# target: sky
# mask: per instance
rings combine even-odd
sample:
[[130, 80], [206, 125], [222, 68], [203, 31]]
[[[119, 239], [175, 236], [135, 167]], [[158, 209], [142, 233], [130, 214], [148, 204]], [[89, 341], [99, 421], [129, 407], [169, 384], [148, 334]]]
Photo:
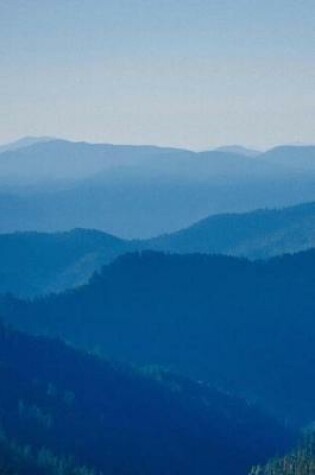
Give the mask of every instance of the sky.
[[278, 144], [315, 142], [315, 0], [0, 0], [0, 144], [25, 136], [49, 136], [94, 142], [107, 142], [125, 144], [154, 144], [186, 147], [198, 150], [223, 145], [241, 144], [262, 149]]

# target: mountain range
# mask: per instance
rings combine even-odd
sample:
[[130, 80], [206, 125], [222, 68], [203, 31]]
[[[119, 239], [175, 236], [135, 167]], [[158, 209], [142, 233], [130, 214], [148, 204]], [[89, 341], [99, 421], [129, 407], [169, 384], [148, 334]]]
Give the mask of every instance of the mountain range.
[[126, 238], [148, 238], [161, 234], [176, 231], [210, 215], [229, 212], [243, 212], [263, 207], [279, 207], [315, 200], [315, 147], [296, 146], [275, 148], [254, 158], [230, 151], [209, 151], [197, 153], [187, 150], [146, 146], [123, 146], [104, 144], [75, 143], [62, 140], [49, 140], [0, 154], [0, 233], [18, 231], [65, 231], [76, 227], [97, 229]]
[[64, 290], [86, 283], [94, 272], [98, 270], [105, 264], [132, 248], [131, 243], [99, 231], [77, 229], [67, 233], [44, 234], [35, 232], [25, 233], [17, 233], [6, 235], [0, 235], [0, 257], [1, 261], [0, 278], [0, 293], [14, 293], [12, 294], [28, 297]]
[[314, 314], [315, 250], [279, 257], [270, 260], [253, 262], [243, 259], [222, 256], [192, 255], [167, 255], [150, 251], [124, 255], [102, 269], [101, 273], [94, 275], [89, 284], [67, 292], [31, 301], [18, 300], [10, 296], [1, 298], [0, 313], [5, 321], [28, 332], [60, 337], [84, 348], [97, 349], [111, 359], [141, 364], [157, 364], [194, 378], [211, 381], [218, 386], [260, 403], [265, 408], [286, 419], [307, 423], [313, 419], [315, 411], [314, 359], [315, 335]]
[[29, 146], [40, 143], [43, 143], [54, 140], [52, 137], [39, 137], [30, 136], [26, 137], [23, 137], [19, 139], [12, 142], [1, 145], [0, 146], [0, 153], [22, 149]]
[[313, 466], [313, 439], [302, 449], [290, 452], [299, 432], [314, 426], [315, 403], [314, 362], [315, 334], [315, 146], [280, 146], [262, 153], [237, 145], [201, 152], [166, 147], [95, 144], [42, 137], [27, 137], [0, 149], [0, 475], [183, 475], [213, 473], [223, 475], [271, 475], [301, 470], [306, 475]]
[[147, 246], [153, 249], [179, 253], [217, 253], [256, 259], [268, 258], [278, 255], [297, 252], [315, 247], [315, 202], [279, 209], [267, 209], [241, 214], [227, 214], [211, 216], [185, 229], [175, 233], [158, 237], [149, 241]]
[[124, 240], [100, 231], [81, 229], [60, 233], [39, 233], [33, 232], [6, 234], [0, 235], [0, 293], [10, 292], [17, 296], [26, 297], [38, 296], [52, 292], [58, 292], [87, 283], [90, 277], [97, 271], [120, 255], [129, 252], [148, 249], [181, 254], [201, 253], [212, 254], [225, 254], [253, 259], [265, 259], [282, 254], [298, 252], [315, 247], [315, 202], [292, 207], [272, 210], [260, 210], [243, 214], [232, 214], [212, 216], [182, 231], [148, 240], [136, 241]]

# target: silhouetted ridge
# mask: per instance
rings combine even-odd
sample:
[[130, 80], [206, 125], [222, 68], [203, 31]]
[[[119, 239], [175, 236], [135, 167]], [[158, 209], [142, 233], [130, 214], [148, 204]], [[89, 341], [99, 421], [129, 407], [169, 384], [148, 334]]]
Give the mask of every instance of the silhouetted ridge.
[[0, 276], [0, 293], [10, 292], [22, 297], [32, 297], [36, 295], [59, 291], [80, 285], [88, 281], [91, 275], [103, 265], [127, 250], [132, 246], [127, 242], [108, 234], [94, 230], [76, 229], [69, 232], [50, 234], [32, 232], [26, 233], [16, 233], [9, 235], [0, 235], [0, 259], [1, 263]]
[[36, 230], [44, 232], [56, 232], [78, 227], [99, 229], [127, 239], [145, 239], [165, 233], [177, 231], [207, 216], [227, 212], [243, 212], [265, 207], [288, 206], [293, 204], [315, 200], [315, 147], [284, 147], [269, 151], [254, 158], [227, 151], [208, 151], [198, 153], [186, 150], [148, 146], [125, 146], [102, 144], [75, 143], [61, 140], [51, 140], [0, 154], [0, 183], [1, 187], [0, 202], [0, 232], [7, 232]]
[[205, 379], [258, 401], [263, 405], [289, 419], [308, 422], [312, 419], [315, 411], [314, 358], [311, 350], [315, 345], [315, 304], [314, 295], [315, 273], [315, 249], [295, 255], [276, 258], [269, 261], [255, 262], [230, 257], [199, 255], [166, 255], [154, 252], [147, 252], [122, 256], [93, 277], [90, 284], [66, 293], [29, 302], [20, 301], [13, 298], [3, 298], [1, 304], [1, 313], [6, 320], [30, 332], [59, 336], [87, 348], [97, 347], [106, 355], [113, 359], [141, 364], [160, 364], [196, 378]]
[[2, 266], [0, 273], [0, 293], [9, 292], [21, 297], [32, 297], [51, 292], [59, 292], [86, 283], [94, 272], [120, 255], [138, 249], [149, 249], [182, 254], [193, 253], [224, 254], [248, 257], [252, 259], [266, 258], [287, 253], [291, 253], [315, 247], [315, 203], [308, 203], [303, 205], [277, 210], [259, 210], [251, 213], [219, 215], [207, 218], [186, 229], [173, 234], [166, 235], [145, 241], [127, 241], [97, 230], [77, 229], [69, 232], [49, 234], [29, 232], [0, 235], [0, 259]]
[[176, 233], [158, 237], [149, 241], [148, 245], [155, 249], [183, 253], [201, 252], [206, 253], [220, 253], [253, 258], [266, 258], [289, 252], [298, 252], [315, 246], [315, 203], [307, 203], [302, 205], [275, 210], [262, 210], [241, 214], [231, 214], [212, 216]]
[[22, 475], [38, 474], [95, 475], [101, 472], [105, 474], [144, 475], [207, 473], [218, 472], [223, 475], [230, 475], [232, 465], [235, 474], [243, 475], [253, 465], [288, 447], [293, 435], [272, 419], [240, 400], [219, 392], [206, 385], [177, 376], [158, 368], [145, 368], [138, 370], [109, 363], [98, 358], [75, 350], [57, 341], [27, 336], [0, 326], [0, 382], [5, 391], [0, 391], [0, 423], [3, 431], [0, 437], [0, 462]]

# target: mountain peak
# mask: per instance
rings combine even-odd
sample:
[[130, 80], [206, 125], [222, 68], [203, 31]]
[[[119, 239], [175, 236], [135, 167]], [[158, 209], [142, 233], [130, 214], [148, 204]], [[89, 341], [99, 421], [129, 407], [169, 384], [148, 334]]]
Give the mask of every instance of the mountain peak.
[[6, 144], [0, 145], [0, 153], [2, 153], [8, 151], [12, 151], [31, 146], [38, 143], [48, 142], [54, 140], [56, 140], [52, 137], [44, 136], [40, 137], [32, 136], [26, 136], [11, 142], [10, 142]]

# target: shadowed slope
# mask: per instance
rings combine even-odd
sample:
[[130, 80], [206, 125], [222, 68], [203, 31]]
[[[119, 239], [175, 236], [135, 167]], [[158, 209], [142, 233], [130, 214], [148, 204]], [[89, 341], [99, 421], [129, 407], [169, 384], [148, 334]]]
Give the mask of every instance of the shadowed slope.
[[143, 364], [161, 364], [197, 378], [205, 378], [259, 401], [264, 405], [291, 419], [307, 421], [313, 418], [315, 410], [314, 360], [315, 336], [315, 300], [314, 296], [315, 278], [315, 250], [264, 262], [251, 263], [241, 259], [200, 255], [172, 256], [149, 252], [125, 255], [103, 269], [102, 273], [93, 277], [90, 284], [58, 296], [49, 297], [30, 303], [8, 298], [1, 301], [1, 313], [7, 321], [31, 332], [60, 336], [85, 347], [97, 347], [111, 358]]
[[[275, 453], [284, 449], [292, 439], [290, 433], [270, 418], [242, 401], [217, 391], [205, 385], [158, 370], [138, 370], [121, 367], [72, 349], [59, 342], [29, 337], [0, 327], [0, 384], [6, 390], [0, 392], [1, 423], [5, 431], [5, 436], [0, 437], [0, 460], [11, 440], [15, 440], [14, 449], [28, 445], [20, 457], [6, 461], [17, 472], [19, 461], [22, 466], [18, 473], [22, 475], [48, 474], [53, 475], [95, 475], [100, 472], [106, 474], [139, 475], [204, 474], [213, 473], [241, 475], [260, 460], [265, 461]], [[82, 465], [93, 467], [93, 471], [86, 469], [70, 469]], [[33, 465], [33, 471], [23, 471], [27, 462]], [[273, 430], [271, 436], [269, 432], [270, 425]]]

